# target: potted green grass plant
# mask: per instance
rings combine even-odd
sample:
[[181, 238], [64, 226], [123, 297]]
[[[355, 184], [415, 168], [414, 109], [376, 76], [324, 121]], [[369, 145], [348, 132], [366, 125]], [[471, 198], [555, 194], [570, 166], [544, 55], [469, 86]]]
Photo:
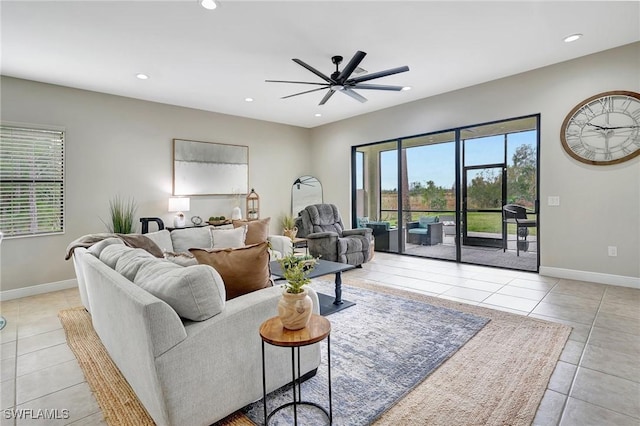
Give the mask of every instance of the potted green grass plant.
[[298, 229], [295, 225], [295, 218], [290, 215], [284, 215], [281, 222], [283, 229], [283, 234], [293, 240], [296, 237]]
[[122, 199], [120, 196], [115, 196], [109, 203], [110, 223], [105, 224], [110, 232], [113, 233], [129, 234], [134, 232], [135, 228], [134, 220], [134, 216], [137, 209], [137, 206], [132, 197], [127, 200]]
[[290, 253], [290, 255], [278, 260], [283, 272], [286, 283], [284, 287], [283, 295], [278, 304], [278, 315], [284, 327], [291, 330], [297, 330], [306, 327], [311, 317], [313, 304], [306, 288], [303, 288], [311, 281], [308, 276], [315, 266], [318, 261], [311, 256], [296, 256]]

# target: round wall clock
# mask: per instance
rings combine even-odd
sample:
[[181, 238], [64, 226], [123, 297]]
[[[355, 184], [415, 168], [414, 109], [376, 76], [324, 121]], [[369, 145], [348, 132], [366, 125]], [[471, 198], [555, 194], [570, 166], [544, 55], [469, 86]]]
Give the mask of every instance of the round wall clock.
[[562, 125], [560, 137], [563, 147], [570, 156], [581, 162], [594, 165], [606, 165], [620, 163], [640, 155], [640, 94], [629, 91], [610, 91], [593, 96], [580, 103], [569, 112]]

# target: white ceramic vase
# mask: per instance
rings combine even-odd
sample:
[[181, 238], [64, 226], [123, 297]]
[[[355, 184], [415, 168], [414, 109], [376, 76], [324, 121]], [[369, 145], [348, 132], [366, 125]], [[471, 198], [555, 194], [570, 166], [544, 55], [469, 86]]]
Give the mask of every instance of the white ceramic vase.
[[232, 209], [232, 213], [231, 216], [232, 220], [238, 220], [242, 219], [242, 212], [240, 207], [238, 206], [237, 206]]
[[278, 301], [278, 315], [284, 327], [290, 330], [298, 330], [306, 327], [310, 319], [312, 312], [313, 304], [306, 288], [303, 292], [296, 294], [289, 293], [284, 290], [282, 298]]

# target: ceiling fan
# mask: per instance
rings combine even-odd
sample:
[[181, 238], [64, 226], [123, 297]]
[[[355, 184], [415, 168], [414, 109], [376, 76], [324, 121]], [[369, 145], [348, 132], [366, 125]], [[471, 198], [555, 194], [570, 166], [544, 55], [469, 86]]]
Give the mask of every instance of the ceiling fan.
[[368, 101], [365, 97], [354, 91], [354, 89], [371, 90], [402, 91], [403, 86], [398, 86], [371, 84], [361, 84], [367, 81], [391, 75], [409, 71], [409, 67], [405, 66], [394, 68], [357, 77], [350, 78], [366, 55], [366, 53], [358, 50], [341, 72], [338, 68], [344, 58], [341, 56], [334, 56], [331, 58], [332, 62], [336, 66], [336, 70], [329, 77], [301, 60], [296, 58], [291, 60], [323, 79], [325, 83], [313, 82], [278, 80], [264, 80], [267, 82], [288, 83], [318, 85], [322, 87], [305, 91], [282, 97], [284, 99], [308, 93], [329, 89], [318, 105], [324, 105], [336, 91], [343, 93], [362, 103]]

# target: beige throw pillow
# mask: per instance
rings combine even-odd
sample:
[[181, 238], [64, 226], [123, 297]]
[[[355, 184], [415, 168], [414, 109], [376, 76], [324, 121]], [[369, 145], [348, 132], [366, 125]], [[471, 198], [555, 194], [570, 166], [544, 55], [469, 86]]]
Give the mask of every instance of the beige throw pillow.
[[233, 226], [236, 228], [246, 225], [247, 227], [247, 231], [245, 240], [245, 244], [250, 245], [260, 243], [267, 241], [269, 231], [270, 217], [268, 218], [250, 221], [238, 220], [233, 220]]
[[247, 225], [232, 229], [211, 229], [213, 241], [213, 249], [224, 248], [239, 248], [245, 246], [245, 238], [247, 231]]
[[216, 250], [191, 249], [190, 252], [195, 256], [199, 263], [213, 267], [221, 275], [226, 291], [226, 301], [234, 298], [272, 285], [270, 277], [268, 242], [261, 243], [240, 248]]

